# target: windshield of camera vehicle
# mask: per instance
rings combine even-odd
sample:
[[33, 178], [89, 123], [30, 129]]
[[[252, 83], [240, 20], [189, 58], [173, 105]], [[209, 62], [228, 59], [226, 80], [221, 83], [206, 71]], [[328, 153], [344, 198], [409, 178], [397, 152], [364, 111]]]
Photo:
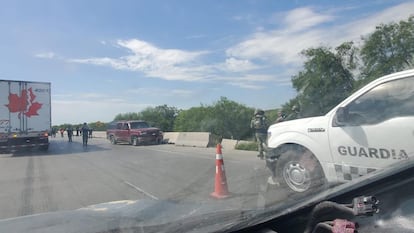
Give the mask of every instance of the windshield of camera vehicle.
[[[74, 210], [104, 203], [128, 200], [121, 210], [127, 209], [130, 201], [143, 200], [174, 202], [177, 206], [198, 205], [208, 206], [213, 213], [228, 210], [262, 210], [282, 206], [291, 206], [333, 187], [380, 172], [394, 164], [406, 162], [414, 153], [413, 133], [414, 129], [414, 2], [407, 0], [381, 1], [271, 1], [238, 1], [142, 0], [100, 1], [96, 0], [28, 1], [3, 1], [0, 10], [0, 187], [0, 219], [4, 219]], [[92, 208], [94, 212], [111, 213], [115, 205]], [[188, 217], [197, 212], [190, 211], [173, 217]], [[164, 205], [159, 204], [152, 213], [161, 213]]]

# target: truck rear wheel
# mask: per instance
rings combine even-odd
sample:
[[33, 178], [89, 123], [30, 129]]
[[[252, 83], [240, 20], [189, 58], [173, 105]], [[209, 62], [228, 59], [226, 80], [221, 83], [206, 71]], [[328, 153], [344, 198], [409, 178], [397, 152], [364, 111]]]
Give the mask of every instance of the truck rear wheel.
[[317, 160], [313, 154], [309, 151], [303, 148], [298, 147], [294, 147], [289, 149], [282, 154], [277, 162], [276, 169], [276, 173], [278, 181], [282, 186], [289, 188], [291, 192], [298, 193], [310, 193], [318, 191], [325, 187], [326, 182], [324, 174], [322, 168]]

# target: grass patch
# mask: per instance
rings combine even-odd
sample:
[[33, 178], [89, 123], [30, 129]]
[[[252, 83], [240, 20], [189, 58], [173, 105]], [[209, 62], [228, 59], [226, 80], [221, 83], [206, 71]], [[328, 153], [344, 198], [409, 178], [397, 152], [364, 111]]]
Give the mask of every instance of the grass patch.
[[254, 151], [258, 151], [258, 146], [256, 142], [250, 142], [248, 143], [240, 143], [236, 145], [235, 149], [240, 150]]

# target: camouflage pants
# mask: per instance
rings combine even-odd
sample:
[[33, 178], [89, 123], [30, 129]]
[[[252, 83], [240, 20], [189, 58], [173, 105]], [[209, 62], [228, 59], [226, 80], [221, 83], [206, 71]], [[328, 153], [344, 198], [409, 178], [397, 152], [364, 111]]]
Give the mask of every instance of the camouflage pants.
[[256, 133], [255, 136], [256, 136], [256, 140], [258, 144], [258, 148], [259, 154], [260, 157], [264, 156], [264, 153], [267, 147], [267, 134], [261, 133]]

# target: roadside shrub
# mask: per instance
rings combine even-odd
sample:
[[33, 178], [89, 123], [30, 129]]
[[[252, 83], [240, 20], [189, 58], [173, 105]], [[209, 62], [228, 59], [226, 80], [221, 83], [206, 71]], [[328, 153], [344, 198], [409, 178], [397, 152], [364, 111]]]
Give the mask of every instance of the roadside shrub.
[[256, 142], [250, 142], [248, 143], [238, 143], [235, 148], [235, 149], [240, 150], [254, 151], [258, 151], [258, 146]]

